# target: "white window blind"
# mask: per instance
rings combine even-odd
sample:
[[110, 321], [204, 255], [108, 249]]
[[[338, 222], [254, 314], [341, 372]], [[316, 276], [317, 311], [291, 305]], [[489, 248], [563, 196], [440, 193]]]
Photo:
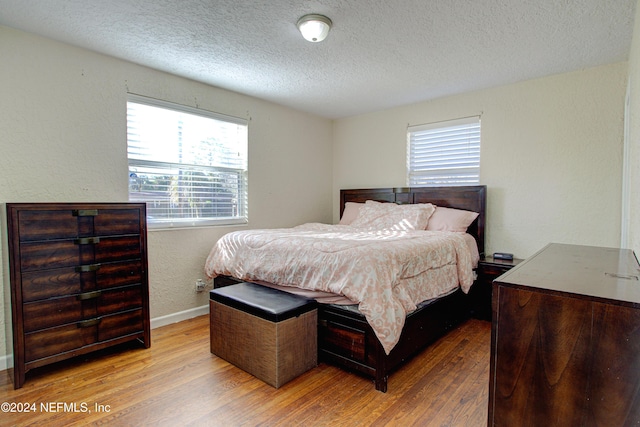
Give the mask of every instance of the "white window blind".
[[246, 120], [216, 114], [197, 109], [129, 94], [127, 105], [127, 132], [129, 175], [129, 200], [133, 202], [146, 202], [149, 228], [179, 227], [205, 225], [247, 223], [247, 165], [248, 129]]
[[480, 116], [471, 117], [443, 122], [408, 127], [408, 154], [407, 165], [409, 186], [440, 186], [471, 185], [479, 183], [480, 156]]

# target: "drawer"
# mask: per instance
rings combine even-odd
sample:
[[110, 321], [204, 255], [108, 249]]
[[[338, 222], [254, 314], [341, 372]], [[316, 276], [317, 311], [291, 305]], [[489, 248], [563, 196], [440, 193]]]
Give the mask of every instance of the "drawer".
[[142, 288], [138, 285], [103, 291], [88, 292], [80, 294], [28, 303], [24, 304], [23, 311], [25, 332], [30, 332], [85, 320], [114, 313], [125, 311], [142, 307]]
[[105, 341], [133, 334], [144, 332], [143, 309], [137, 309], [126, 312], [102, 317], [98, 330], [98, 341]]
[[47, 357], [74, 350], [99, 342], [143, 332], [144, 326], [142, 309], [121, 313], [102, 317], [25, 334], [25, 361], [30, 362]]
[[318, 336], [319, 344], [319, 348], [363, 363], [366, 362], [366, 331], [353, 325], [348, 325], [336, 318], [331, 316], [327, 318], [319, 319]]
[[510, 270], [513, 267], [508, 267], [489, 265], [483, 265], [482, 269], [480, 271], [480, 275], [488, 277], [492, 280]]
[[30, 241], [71, 238], [99, 235], [105, 236], [110, 235], [139, 234], [141, 222], [140, 211], [135, 208], [114, 209], [107, 207], [102, 210], [98, 205], [96, 209], [90, 209], [34, 210], [21, 210], [19, 214], [19, 226], [20, 242]]
[[68, 240], [46, 241], [29, 242], [22, 244], [20, 248], [21, 266], [21, 272], [37, 270], [79, 266], [96, 263], [101, 263], [140, 258], [141, 246], [139, 234], [128, 236], [106, 237], [96, 237]]
[[137, 309], [143, 306], [143, 295], [141, 286], [129, 286], [131, 287], [120, 288], [103, 291], [102, 290], [101, 295], [97, 300], [97, 311], [99, 316], [109, 315], [113, 313]]
[[[24, 321], [23, 326], [25, 332], [31, 332], [39, 330], [77, 322], [79, 321], [96, 317], [95, 301], [80, 301], [74, 295], [69, 297], [52, 299], [24, 305], [23, 310]], [[86, 316], [82, 314], [86, 312]]]
[[30, 271], [22, 274], [22, 297], [24, 302], [35, 301], [65, 295], [72, 295], [93, 290], [143, 283], [143, 267], [141, 259], [109, 263], [97, 264], [89, 264], [84, 266], [87, 271], [83, 272], [77, 272], [75, 267]]
[[134, 234], [139, 234], [141, 222], [140, 213], [139, 209], [134, 208], [132, 209], [99, 209], [99, 214], [94, 217], [94, 226], [93, 235], [111, 235]]
[[29, 362], [86, 346], [95, 343], [97, 339], [97, 322], [87, 322], [80, 324], [70, 324], [58, 327], [25, 334], [25, 361]]

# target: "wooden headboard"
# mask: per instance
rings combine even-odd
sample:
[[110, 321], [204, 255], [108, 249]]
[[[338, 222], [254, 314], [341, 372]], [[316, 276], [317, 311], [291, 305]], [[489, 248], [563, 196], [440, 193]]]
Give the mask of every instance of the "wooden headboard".
[[471, 211], [480, 213], [478, 217], [468, 229], [468, 233], [476, 238], [480, 255], [484, 256], [485, 245], [486, 197], [486, 185], [472, 186], [436, 187], [419, 187], [411, 188], [407, 187], [362, 189], [344, 189], [340, 191], [340, 218], [343, 214], [346, 202], [356, 202], [360, 203], [370, 200], [385, 202], [392, 202], [402, 204], [431, 203], [438, 206], [447, 207]]

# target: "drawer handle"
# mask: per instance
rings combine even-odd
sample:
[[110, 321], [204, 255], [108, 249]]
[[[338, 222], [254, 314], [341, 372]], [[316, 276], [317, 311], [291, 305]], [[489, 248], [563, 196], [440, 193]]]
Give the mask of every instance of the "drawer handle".
[[85, 328], [94, 326], [98, 325], [101, 321], [101, 318], [95, 318], [89, 320], [78, 322], [77, 325], [78, 328]]
[[98, 210], [96, 209], [79, 209], [77, 210], [73, 210], [73, 216], [81, 217], [92, 216], [97, 216], [98, 214]]
[[93, 292], [88, 292], [76, 295], [76, 300], [81, 301], [93, 299], [100, 297], [102, 293], [101, 291], [91, 291]]
[[87, 237], [83, 238], [75, 239], [74, 242], [77, 245], [96, 244], [100, 243], [100, 238], [98, 237]]
[[75, 271], [79, 273], [86, 272], [93, 272], [97, 271], [101, 268], [101, 264], [91, 264], [87, 265], [75, 266]]

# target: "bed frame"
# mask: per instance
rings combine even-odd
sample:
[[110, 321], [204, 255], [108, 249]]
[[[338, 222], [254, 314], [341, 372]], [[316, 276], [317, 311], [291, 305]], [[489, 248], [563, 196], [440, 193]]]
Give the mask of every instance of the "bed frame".
[[[388, 356], [363, 315], [358, 312], [335, 305], [320, 304], [318, 311], [318, 355], [320, 360], [374, 379], [376, 390], [386, 392], [389, 374], [397, 369], [413, 356], [470, 317], [472, 304], [466, 294], [459, 290], [451, 294], [421, 307], [408, 315], [399, 341]], [[341, 217], [347, 202], [363, 202], [370, 200], [403, 204], [430, 203], [440, 206], [467, 210], [478, 212], [479, 216], [469, 228], [468, 233], [474, 236], [478, 244], [480, 255], [484, 254], [486, 197], [486, 186], [460, 186], [456, 187], [439, 187], [356, 189], [340, 190], [340, 213]], [[215, 288], [236, 282], [234, 278], [216, 277]]]

